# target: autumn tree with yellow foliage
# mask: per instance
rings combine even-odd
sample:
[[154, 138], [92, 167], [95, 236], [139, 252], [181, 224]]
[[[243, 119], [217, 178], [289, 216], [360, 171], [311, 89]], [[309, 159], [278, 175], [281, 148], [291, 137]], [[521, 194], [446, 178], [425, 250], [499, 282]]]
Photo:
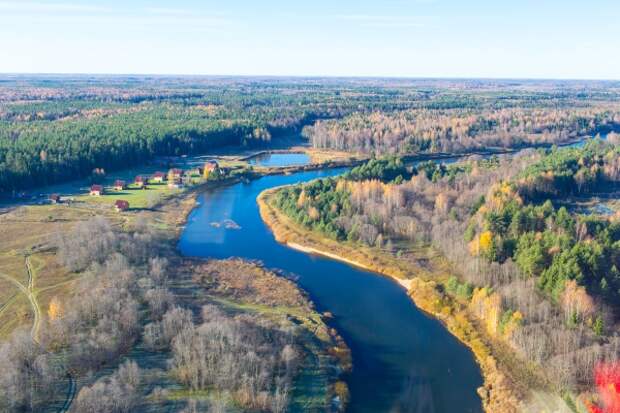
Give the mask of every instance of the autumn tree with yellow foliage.
[[62, 318], [64, 313], [63, 310], [62, 306], [59, 300], [55, 295], [50, 302], [48, 310], [48, 316], [51, 321], [53, 321]]

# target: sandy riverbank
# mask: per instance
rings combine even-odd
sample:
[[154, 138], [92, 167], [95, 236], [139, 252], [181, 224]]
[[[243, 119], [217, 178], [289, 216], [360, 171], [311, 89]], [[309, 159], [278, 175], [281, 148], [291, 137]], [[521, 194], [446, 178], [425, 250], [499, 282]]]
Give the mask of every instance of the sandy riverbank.
[[[358, 261], [346, 258], [339, 255], [328, 252], [315, 248], [302, 245], [295, 242], [287, 241], [286, 245], [293, 249], [306, 253], [310, 254], [324, 256], [336, 260], [341, 261], [346, 263], [366, 270], [373, 271], [373, 269], [366, 265]], [[393, 279], [402, 286], [408, 291], [411, 289], [412, 284], [412, 280], [408, 279], [394, 278]]]

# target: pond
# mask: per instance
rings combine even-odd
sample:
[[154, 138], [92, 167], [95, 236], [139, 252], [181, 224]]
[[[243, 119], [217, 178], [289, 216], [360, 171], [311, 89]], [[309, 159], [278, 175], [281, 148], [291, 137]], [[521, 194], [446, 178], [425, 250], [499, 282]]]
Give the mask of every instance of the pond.
[[297, 166], [306, 165], [310, 163], [310, 156], [305, 153], [263, 153], [249, 159], [248, 163], [252, 165], [267, 167], [274, 167]]

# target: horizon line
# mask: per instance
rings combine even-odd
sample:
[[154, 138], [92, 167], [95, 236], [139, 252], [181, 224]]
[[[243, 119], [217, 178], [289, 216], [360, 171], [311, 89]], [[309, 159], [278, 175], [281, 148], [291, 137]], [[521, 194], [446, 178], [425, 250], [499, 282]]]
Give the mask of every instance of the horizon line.
[[410, 75], [321, 75], [303, 74], [305, 75], [293, 74], [289, 75], [285, 74], [276, 75], [272, 74], [207, 74], [185, 73], [145, 73], [97, 72], [0, 72], [0, 77], [7, 76], [61, 76], [65, 77], [74, 76], [85, 76], [102, 77], [106, 76], [115, 77], [174, 77], [181, 78], [185, 77], [204, 78], [271, 78], [275, 79], [282, 78], [313, 79], [374, 79], [379, 80], [383, 79], [388, 80], [477, 80], [500, 81], [586, 81], [619, 82], [620, 78], [595, 78], [561, 77], [555, 78], [551, 77], [485, 76], [434, 76], [422, 75], [418, 76]]

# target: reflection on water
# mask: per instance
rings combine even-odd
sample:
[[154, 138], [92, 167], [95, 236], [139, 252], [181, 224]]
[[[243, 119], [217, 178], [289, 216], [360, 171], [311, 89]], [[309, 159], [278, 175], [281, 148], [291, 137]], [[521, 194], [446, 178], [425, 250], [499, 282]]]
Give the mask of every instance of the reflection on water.
[[[417, 309], [403, 289], [388, 279], [329, 259], [307, 255], [277, 243], [259, 216], [256, 197], [267, 188], [338, 174], [344, 170], [326, 170], [265, 177], [246, 184], [242, 183], [206, 192], [200, 198], [200, 206], [193, 211], [178, 246], [184, 255], [219, 258], [234, 256], [260, 260], [268, 267], [279, 268], [296, 275], [298, 284], [307, 291], [316, 304], [319, 311], [330, 311], [335, 317], [331, 324], [340, 332], [352, 351], [354, 370], [345, 379], [350, 388], [351, 400], [349, 412], [387, 412], [440, 413], [481, 412], [481, 402], [475, 390], [483, 384], [480, 371], [470, 351], [453, 337], [437, 320], [430, 318]], [[224, 225], [212, 226], [213, 222], [221, 223], [230, 219], [239, 226], [239, 230], [229, 230]]]

